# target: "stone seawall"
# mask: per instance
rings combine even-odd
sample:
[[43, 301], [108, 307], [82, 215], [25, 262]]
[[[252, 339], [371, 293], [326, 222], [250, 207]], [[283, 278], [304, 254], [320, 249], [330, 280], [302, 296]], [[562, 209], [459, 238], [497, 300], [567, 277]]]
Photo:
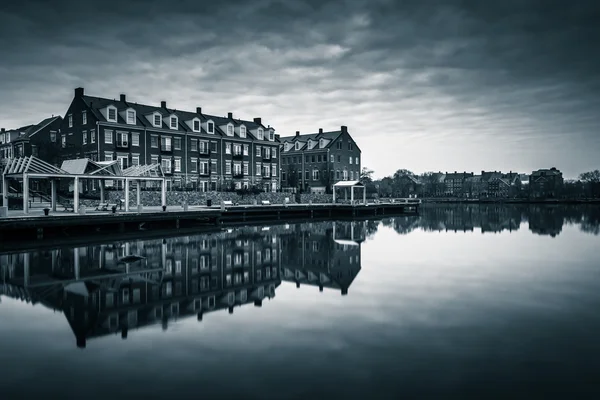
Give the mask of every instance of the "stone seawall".
[[[198, 205], [207, 205], [207, 200], [211, 200], [213, 205], [220, 205], [220, 201], [231, 201], [236, 204], [244, 204], [251, 205], [255, 202], [268, 201], [273, 204], [283, 204], [287, 197], [289, 203], [294, 203], [294, 196], [286, 193], [269, 192], [256, 194], [251, 194], [242, 196], [234, 192], [203, 192], [181, 191], [168, 191], [166, 195], [167, 205], [171, 206], [176, 205], [182, 205], [186, 203], [191, 206]], [[161, 191], [141, 191], [141, 204], [145, 206], [161, 206]], [[117, 203], [117, 199], [124, 199], [123, 191], [107, 191], [107, 201], [111, 203]], [[130, 191], [129, 198], [129, 202], [130, 206], [136, 206], [137, 196], [136, 191]], [[96, 205], [99, 201], [92, 201], [90, 205]]]

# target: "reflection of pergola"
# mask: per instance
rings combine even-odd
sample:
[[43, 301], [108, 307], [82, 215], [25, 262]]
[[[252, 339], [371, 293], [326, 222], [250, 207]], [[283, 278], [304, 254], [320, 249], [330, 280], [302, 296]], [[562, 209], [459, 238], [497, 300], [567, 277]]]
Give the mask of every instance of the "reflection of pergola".
[[350, 198], [351, 204], [354, 204], [354, 190], [357, 188], [362, 188], [363, 194], [363, 204], [366, 204], [366, 186], [359, 181], [339, 181], [333, 185], [333, 204], [336, 200], [336, 189], [340, 188], [344, 190], [344, 199], [348, 201], [348, 190], [350, 193]]
[[166, 206], [166, 180], [159, 164], [133, 166], [122, 171], [118, 161], [110, 161], [98, 162], [87, 159], [65, 160], [60, 168], [34, 157], [15, 158], [9, 159], [3, 171], [3, 204], [8, 204], [8, 179], [22, 180], [23, 212], [29, 213], [29, 183], [31, 179], [38, 179], [51, 180], [51, 209], [56, 212], [57, 192], [57, 182], [61, 179], [73, 179], [73, 209], [76, 213], [79, 208], [79, 187], [81, 179], [95, 179], [100, 181], [101, 203], [104, 203], [104, 181], [124, 180], [125, 211], [129, 211], [129, 189], [131, 180], [137, 183], [137, 205], [141, 204], [140, 198], [141, 194], [141, 181], [161, 181], [162, 204]]

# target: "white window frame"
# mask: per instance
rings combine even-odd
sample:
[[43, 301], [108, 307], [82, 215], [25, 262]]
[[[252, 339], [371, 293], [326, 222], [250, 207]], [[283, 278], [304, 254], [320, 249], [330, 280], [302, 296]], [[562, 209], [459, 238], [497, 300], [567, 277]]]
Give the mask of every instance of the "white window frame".
[[[162, 116], [160, 113], [154, 112], [152, 118], [152, 123], [154, 127], [162, 127]], [[158, 117], [159, 124], [156, 123]]]
[[226, 162], [225, 165], [225, 174], [227, 175], [231, 175], [232, 168], [231, 166], [231, 162]]
[[164, 172], [167, 173], [171, 173], [172, 171], [172, 162], [170, 158], [163, 158], [161, 161], [161, 166]]
[[83, 130], [85, 131], [82, 131], [82, 144], [85, 145], [87, 144], [87, 131]]
[[261, 146], [257, 146], [256, 148], [256, 152], [255, 153], [256, 157], [261, 157], [262, 155], [262, 148]]
[[350, 156], [349, 159], [349, 164], [352, 165], [353, 163], [353, 157]]
[[259, 140], [264, 140], [264, 132], [262, 128], [258, 128], [257, 135]]
[[[118, 115], [117, 108], [113, 106], [109, 106], [108, 108], [107, 106], [107, 111], [106, 118], [107, 116], [107, 121], [112, 122], [117, 122], [118, 117], [116, 116]], [[114, 118], [111, 118], [111, 110], [114, 110]]]
[[247, 133], [245, 125], [241, 125], [240, 128], [240, 136], [241, 138], [245, 138], [247, 137]]
[[107, 144], [113, 144], [113, 131], [111, 130], [105, 130], [104, 133], [104, 143]]
[[139, 146], [139, 133], [135, 132], [132, 132], [131, 135], [131, 145], [136, 147]]
[[[215, 126], [214, 121], [210, 120], [208, 120], [207, 123], [207, 132], [210, 134], [214, 134], [215, 132]], [[212, 126], [212, 130], [211, 128]]]
[[68, 117], [68, 122], [69, 128], [72, 128], [73, 126], [73, 117], [74, 116], [70, 115]]
[[262, 176], [262, 163], [260, 162], [256, 162], [256, 176]]
[[84, 111], [82, 113], [82, 123], [83, 125], [87, 124], [87, 113], [88, 112]]
[[244, 144], [243, 147], [243, 154], [244, 156], [248, 156], [249, 154], [249, 146], [248, 144]]
[[231, 143], [226, 143], [225, 146], [225, 154], [231, 154]]
[[277, 148], [275, 147], [274, 146], [271, 150], [271, 157], [273, 158], [277, 158]]
[[169, 118], [169, 128], [172, 129], [177, 130], [178, 128], [178, 117], [174, 115], [171, 115]]
[[198, 171], [198, 165], [197, 158], [190, 158], [191, 165], [191, 169], [190, 172], [193, 173], [197, 173]]
[[355, 157], [355, 164], [358, 165], [359, 165], [359, 158], [357, 157]]
[[300, 142], [296, 142], [295, 145], [295, 150], [300, 150]]
[[[197, 118], [194, 118], [192, 122], [192, 130], [195, 132], [201, 132], [201, 120]], [[198, 124], [197, 126], [196, 128], [196, 124]]]
[[227, 127], [227, 135], [230, 136], [234, 136], [234, 125], [232, 124], [228, 124]]
[[136, 123], [136, 114], [135, 110], [131, 109], [127, 109], [129, 110], [126, 110], [126, 123], [128, 124], [135, 125]]
[[174, 172], [181, 172], [181, 158], [177, 158], [177, 156], [174, 160]]
[[269, 139], [270, 141], [274, 141], [275, 140], [274, 137], [274, 132], [275, 131], [271, 130], [269, 132]]
[[243, 165], [243, 171], [242, 169], [244, 176], [247, 176], [249, 173], [249, 164], [248, 162], [244, 162]]
[[131, 159], [131, 164], [132, 166], [136, 166], [139, 165], [140, 157], [138, 154], [132, 154]]

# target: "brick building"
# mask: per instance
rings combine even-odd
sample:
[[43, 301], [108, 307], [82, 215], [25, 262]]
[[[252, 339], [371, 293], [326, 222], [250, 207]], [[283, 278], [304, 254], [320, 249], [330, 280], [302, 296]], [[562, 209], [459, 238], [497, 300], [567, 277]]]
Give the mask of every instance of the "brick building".
[[562, 191], [564, 182], [562, 172], [554, 167], [550, 169], [542, 169], [535, 171], [533, 171], [529, 178], [529, 193], [531, 198], [555, 198], [559, 197]]
[[169, 107], [164, 100], [159, 106], [144, 105], [129, 101], [124, 93], [117, 99], [102, 98], [85, 95], [83, 88], [76, 88], [73, 100], [67, 111], [61, 127], [60, 142], [64, 159], [87, 158], [97, 161], [118, 160], [123, 168], [143, 164], [160, 164], [172, 187], [177, 188], [187, 187], [203, 191], [257, 187], [262, 190], [275, 191], [279, 186], [279, 165], [277, 155], [279, 144], [273, 127], [263, 125], [261, 118], [255, 118], [251, 121], [234, 118], [231, 112], [223, 117], [205, 114], [199, 106], [194, 112], [177, 110]]
[[295, 136], [281, 137], [281, 184], [282, 188], [289, 188], [318, 193], [331, 192], [333, 183], [343, 180], [356, 180], [360, 179], [361, 163], [361, 151], [349, 133], [346, 126], [341, 126], [340, 130], [336, 131], [323, 132], [323, 129], [319, 129], [318, 133], [302, 134], [297, 131]]

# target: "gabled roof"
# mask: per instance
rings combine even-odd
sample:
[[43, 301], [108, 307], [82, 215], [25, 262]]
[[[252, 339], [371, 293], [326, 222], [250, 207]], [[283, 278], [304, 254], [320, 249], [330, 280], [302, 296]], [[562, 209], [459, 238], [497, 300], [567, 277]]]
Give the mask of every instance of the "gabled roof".
[[29, 173], [61, 175], [65, 175], [69, 173], [34, 156], [27, 157], [6, 159], [6, 164], [4, 170], [4, 174], [9, 175], [21, 175]]
[[339, 181], [332, 186], [337, 187], [364, 187], [364, 184], [359, 181]]
[[540, 176], [544, 175], [547, 176], [562, 175], [561, 171], [555, 168], [550, 168], [552, 169], [540, 169], [536, 171], [533, 171], [531, 175], [534, 176]]
[[[298, 142], [306, 143], [310, 140], [317, 141], [317, 142], [322, 138], [330, 141], [322, 148], [320, 147], [316, 147], [310, 150], [315, 150], [326, 149], [332, 146], [333, 142], [342, 134], [341, 130], [337, 131], [333, 131], [327, 132], [306, 134], [296, 135], [292, 136], [280, 137], [280, 142], [285, 143], [285, 142], [292, 143]], [[303, 144], [299, 150], [294, 149], [296, 145], [284, 153], [292, 153], [295, 151], [299, 152], [304, 149], [305, 145]]]
[[[245, 125], [247, 129], [247, 138], [257, 140], [259, 139], [249, 131], [261, 127], [267, 132], [270, 128], [252, 121], [243, 120], [206, 114], [148, 105], [135, 103], [118, 99], [111, 99], [82, 95], [82, 99], [88, 108], [97, 119], [103, 122], [108, 122], [100, 111], [110, 105], [114, 105], [118, 109], [117, 118], [117, 123], [129, 126], [135, 126], [126, 122], [119, 113], [120, 112], [130, 108], [136, 111], [136, 126], [151, 129], [153, 128], [176, 132], [203, 133], [208, 134], [205, 128], [201, 126], [201, 132], [194, 132], [185, 122], [198, 117], [203, 123], [211, 119], [215, 124], [215, 135], [227, 136], [224, 131], [219, 128], [220, 125], [225, 125], [230, 122], [236, 126]], [[145, 117], [154, 113], [159, 113], [162, 117], [162, 126], [159, 128], [154, 127], [153, 123]], [[165, 119], [171, 115], [178, 116], [178, 129], [171, 129]], [[278, 143], [277, 138], [272, 142], [265, 138], [265, 142]], [[233, 135], [239, 137], [238, 132]]]
[[27, 136], [30, 137], [34, 135], [49, 125], [57, 120], [59, 120], [63, 118], [60, 116], [53, 116], [43, 120], [37, 124], [29, 127], [26, 132]]
[[60, 168], [70, 174], [79, 175], [84, 175], [82, 174], [104, 176], [108, 175], [113, 176], [123, 176], [118, 160], [108, 161], [93, 161], [86, 158], [81, 159], [64, 160]]

